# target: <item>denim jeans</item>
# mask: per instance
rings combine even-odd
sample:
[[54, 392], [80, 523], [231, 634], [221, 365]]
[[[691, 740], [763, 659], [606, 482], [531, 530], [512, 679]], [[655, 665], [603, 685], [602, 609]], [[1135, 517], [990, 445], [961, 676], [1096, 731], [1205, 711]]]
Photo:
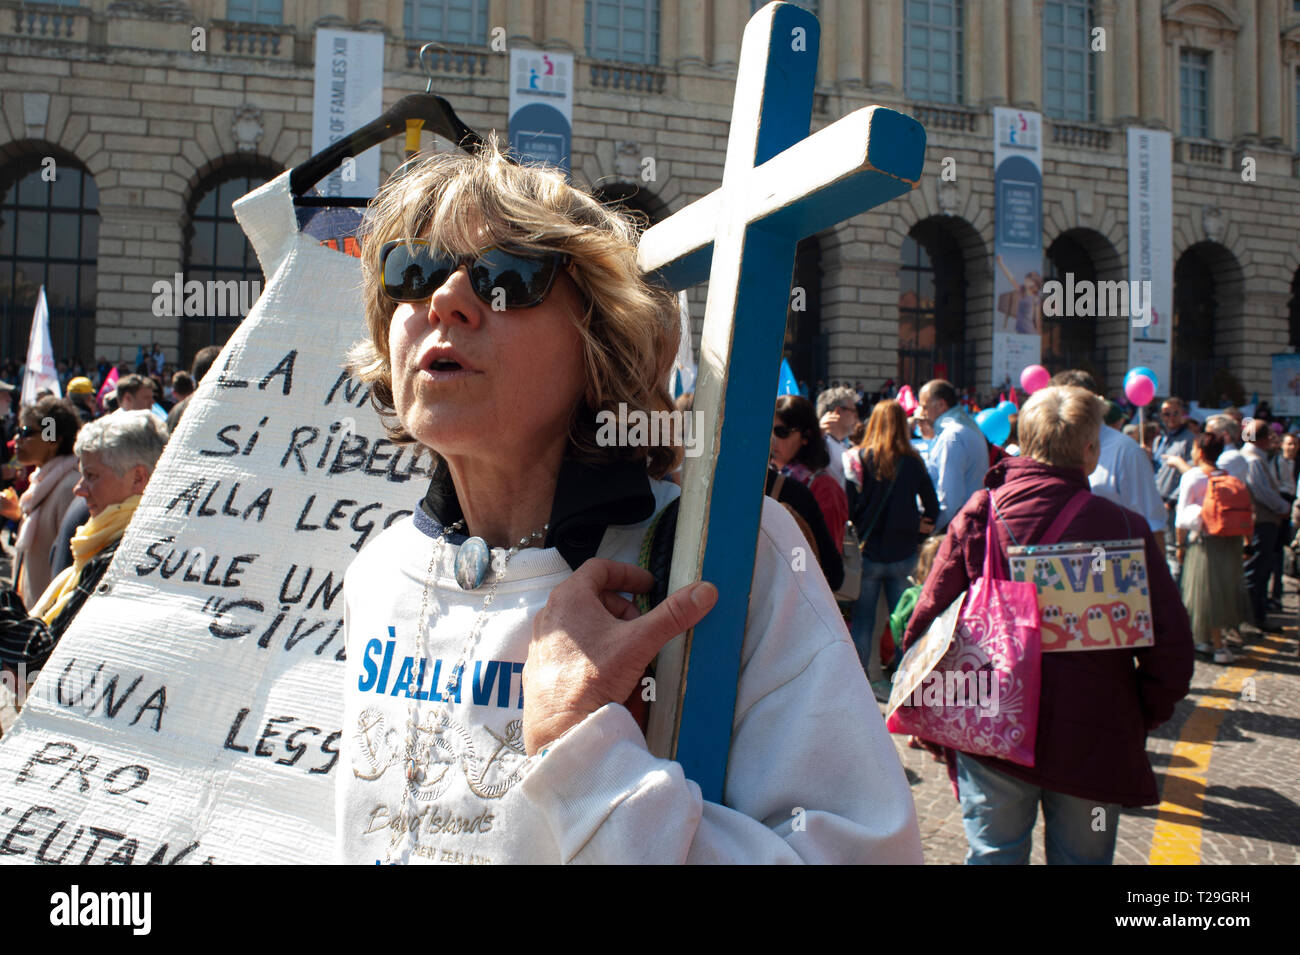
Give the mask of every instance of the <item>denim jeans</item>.
[[1042, 802], [1046, 828], [1046, 860], [1048, 864], [1103, 865], [1112, 864], [1119, 818], [1119, 806], [1059, 793], [1022, 781], [991, 768], [960, 752], [957, 758], [957, 774], [963, 820], [969, 846], [966, 865], [1023, 865], [1029, 862], [1039, 802]]
[[[876, 651], [875, 635], [875, 624], [878, 600], [883, 587], [887, 604], [886, 613], [892, 612], [908, 585], [908, 576], [915, 567], [916, 559], [914, 555], [903, 560], [887, 563], [875, 563], [864, 558], [862, 564], [862, 577], [859, 597], [853, 607], [850, 630], [852, 638], [865, 671], [870, 672], [869, 664]], [[896, 643], [901, 643], [902, 634], [894, 634]]]

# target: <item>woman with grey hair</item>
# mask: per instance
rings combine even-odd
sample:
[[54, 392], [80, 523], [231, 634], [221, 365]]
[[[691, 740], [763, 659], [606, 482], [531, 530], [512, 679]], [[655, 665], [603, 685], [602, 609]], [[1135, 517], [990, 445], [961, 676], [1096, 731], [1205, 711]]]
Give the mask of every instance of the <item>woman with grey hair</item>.
[[86, 500], [91, 520], [78, 528], [72, 540], [73, 564], [52, 581], [28, 614], [13, 591], [0, 592], [0, 666], [40, 669], [106, 571], [141, 498], [169, 436], [165, 424], [148, 410], [115, 413], [87, 424], [78, 433], [75, 448], [80, 476], [74, 492]]
[[[1142, 540], [1146, 563], [1154, 643], [1135, 647], [1130, 635], [1116, 628], [1126, 619], [1112, 614], [1087, 624], [1064, 652], [1043, 653], [1033, 766], [1026, 766], [990, 756], [961, 752], [956, 755], [956, 777], [969, 848], [967, 864], [1026, 864], [1039, 805], [1043, 805], [1047, 864], [1111, 864], [1120, 807], [1158, 804], [1159, 794], [1145, 748], [1146, 734], [1169, 718], [1188, 689], [1194, 664], [1189, 619], [1152, 531], [1141, 515], [1091, 493], [1088, 476], [1098, 465], [1103, 411], [1097, 397], [1081, 387], [1053, 386], [1037, 390], [1018, 415], [1021, 456], [1002, 459], [985, 475], [985, 490], [973, 494], [951, 523], [904, 636], [905, 651], [953, 601], [960, 599], [983, 572], [986, 547], [998, 548], [993, 559], [1004, 562], [1007, 545]], [[993, 512], [993, 540], [988, 535], [990, 508]], [[1060, 516], [1064, 525], [1051, 533]]]

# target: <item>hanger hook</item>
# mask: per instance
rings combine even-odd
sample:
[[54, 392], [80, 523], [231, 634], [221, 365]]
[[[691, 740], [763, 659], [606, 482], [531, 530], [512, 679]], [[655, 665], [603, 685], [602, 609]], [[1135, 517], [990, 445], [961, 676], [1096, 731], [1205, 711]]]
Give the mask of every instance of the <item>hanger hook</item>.
[[435, 42], [428, 42], [421, 47], [418, 54], [418, 59], [427, 79], [426, 94], [431, 94], [434, 78], [432, 65], [425, 58], [426, 52], [446, 52], [445, 48], [440, 44]]

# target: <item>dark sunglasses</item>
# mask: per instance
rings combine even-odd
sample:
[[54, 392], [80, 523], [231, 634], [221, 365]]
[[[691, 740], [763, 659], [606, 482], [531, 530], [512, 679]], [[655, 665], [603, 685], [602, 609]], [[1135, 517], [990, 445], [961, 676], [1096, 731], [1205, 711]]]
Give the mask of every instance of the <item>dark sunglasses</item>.
[[463, 265], [468, 266], [467, 273], [474, 292], [487, 305], [509, 309], [528, 308], [541, 304], [550, 292], [564, 260], [560, 253], [545, 253], [537, 256], [517, 254], [498, 248], [492, 248], [475, 255], [454, 255], [433, 247], [424, 239], [398, 239], [383, 244], [380, 255], [381, 277], [384, 293], [396, 302], [417, 303], [426, 301]]
[[796, 429], [785, 425], [774, 425], [773, 430], [773, 434], [779, 439], [783, 440], [789, 437]]
[[41, 434], [42, 428], [30, 426], [21, 426], [16, 433], [16, 436], [22, 438], [29, 438]]

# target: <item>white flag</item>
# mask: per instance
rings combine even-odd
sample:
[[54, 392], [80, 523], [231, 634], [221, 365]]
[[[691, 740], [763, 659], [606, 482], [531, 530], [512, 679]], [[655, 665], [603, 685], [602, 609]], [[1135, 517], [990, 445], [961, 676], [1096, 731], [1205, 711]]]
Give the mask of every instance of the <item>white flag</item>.
[[[679, 293], [679, 314], [681, 326], [681, 332], [678, 352], [674, 367], [674, 373], [680, 381], [680, 392], [684, 394], [694, 390], [697, 371], [696, 364], [693, 357], [690, 315], [687, 295], [684, 290]], [[668, 391], [673, 392], [671, 377]]]
[[31, 329], [26, 361], [26, 368], [20, 398], [21, 405], [29, 405], [35, 403], [37, 393], [43, 388], [49, 388], [55, 396], [62, 397], [61, 387], [57, 375], [49, 326], [49, 313], [43, 284], [39, 291]]

